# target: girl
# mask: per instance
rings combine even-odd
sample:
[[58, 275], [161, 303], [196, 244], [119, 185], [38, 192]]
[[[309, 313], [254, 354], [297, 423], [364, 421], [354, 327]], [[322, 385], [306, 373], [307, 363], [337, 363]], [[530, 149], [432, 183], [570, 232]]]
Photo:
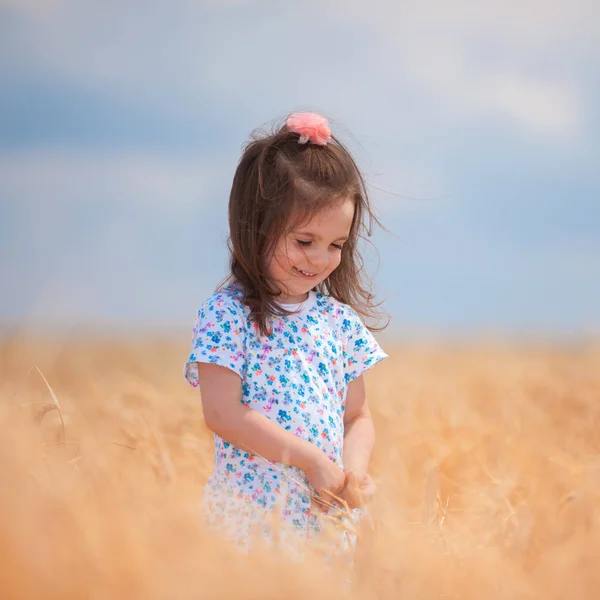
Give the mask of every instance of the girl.
[[[204, 490], [204, 508], [208, 522], [247, 550], [255, 533], [271, 542], [315, 539], [326, 517], [310, 498], [332, 500], [331, 493], [346, 499], [354, 509], [375, 490], [367, 471], [374, 442], [374, 427], [365, 395], [363, 372], [387, 357], [361, 319], [374, 314], [373, 297], [361, 280], [362, 262], [356, 245], [363, 229], [374, 219], [362, 176], [348, 150], [332, 135], [326, 118], [313, 113], [292, 114], [275, 134], [255, 136], [246, 147], [235, 173], [229, 201], [230, 276], [200, 307], [193, 328], [192, 350], [185, 366], [185, 377], [192, 386], [200, 387], [205, 423], [214, 433], [214, 469]], [[270, 517], [278, 515], [277, 526]]]

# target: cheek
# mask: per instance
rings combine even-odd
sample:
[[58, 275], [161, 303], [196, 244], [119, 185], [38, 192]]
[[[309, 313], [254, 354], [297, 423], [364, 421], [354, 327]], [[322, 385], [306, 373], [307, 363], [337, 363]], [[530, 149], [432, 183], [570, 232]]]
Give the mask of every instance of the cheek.
[[329, 265], [330, 272], [334, 271], [340, 264], [341, 262], [341, 252], [337, 252], [335, 256], [332, 256], [330, 260]]
[[275, 272], [288, 271], [294, 263], [293, 253], [289, 249], [284, 246], [277, 249], [270, 264], [270, 268], [271, 272]]
[[287, 258], [290, 265], [294, 265], [306, 259], [306, 258], [302, 250], [298, 248], [290, 248], [287, 255]]
[[302, 253], [296, 249], [290, 246], [286, 248], [282, 248], [277, 257], [281, 266], [286, 269], [290, 268], [297, 263], [302, 260]]

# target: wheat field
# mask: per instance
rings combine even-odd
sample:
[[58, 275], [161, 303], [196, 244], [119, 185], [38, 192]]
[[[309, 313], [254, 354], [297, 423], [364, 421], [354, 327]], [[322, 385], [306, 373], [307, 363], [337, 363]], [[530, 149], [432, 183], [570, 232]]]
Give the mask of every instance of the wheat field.
[[0, 597], [48, 599], [303, 598], [545, 598], [596, 598], [600, 585], [600, 344], [587, 342], [563, 347], [528, 344], [475, 343], [458, 345], [395, 344], [388, 359], [367, 375], [368, 393], [378, 433], [372, 471], [380, 491], [371, 508], [374, 526], [361, 530], [352, 589], [342, 586], [332, 569], [315, 560], [294, 566], [264, 551], [244, 558], [203, 530], [199, 509], [200, 492], [211, 468], [212, 437], [203, 425], [199, 392], [187, 387], [181, 376], [187, 345], [158, 339], [80, 341], [12, 336], [0, 341]]

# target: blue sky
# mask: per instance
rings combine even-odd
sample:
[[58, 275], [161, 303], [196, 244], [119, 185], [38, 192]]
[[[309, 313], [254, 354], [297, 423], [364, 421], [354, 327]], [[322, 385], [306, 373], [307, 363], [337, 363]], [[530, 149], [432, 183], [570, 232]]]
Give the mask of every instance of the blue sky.
[[330, 116], [335, 131], [357, 153], [387, 232], [375, 233], [379, 261], [369, 257], [377, 290], [393, 320], [389, 332], [401, 336], [445, 336], [485, 334], [568, 336], [600, 332], [600, 13], [597, 3], [580, 0], [493, 2], [311, 0], [301, 4], [270, 1], [103, 2], [0, 0], [0, 282], [0, 321], [13, 326], [73, 330], [91, 322], [104, 327], [142, 326], [186, 332], [196, 307], [224, 275], [227, 197], [240, 149], [252, 130], [297, 110], [314, 110]]

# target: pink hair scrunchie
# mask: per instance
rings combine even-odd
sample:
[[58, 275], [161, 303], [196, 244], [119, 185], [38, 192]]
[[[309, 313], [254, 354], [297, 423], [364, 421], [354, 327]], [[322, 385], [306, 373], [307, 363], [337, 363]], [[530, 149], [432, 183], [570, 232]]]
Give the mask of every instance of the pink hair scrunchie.
[[311, 143], [322, 146], [326, 145], [331, 140], [331, 132], [328, 121], [325, 117], [314, 113], [293, 113], [286, 119], [286, 125], [289, 130], [300, 135], [298, 142], [304, 144], [310, 141]]

